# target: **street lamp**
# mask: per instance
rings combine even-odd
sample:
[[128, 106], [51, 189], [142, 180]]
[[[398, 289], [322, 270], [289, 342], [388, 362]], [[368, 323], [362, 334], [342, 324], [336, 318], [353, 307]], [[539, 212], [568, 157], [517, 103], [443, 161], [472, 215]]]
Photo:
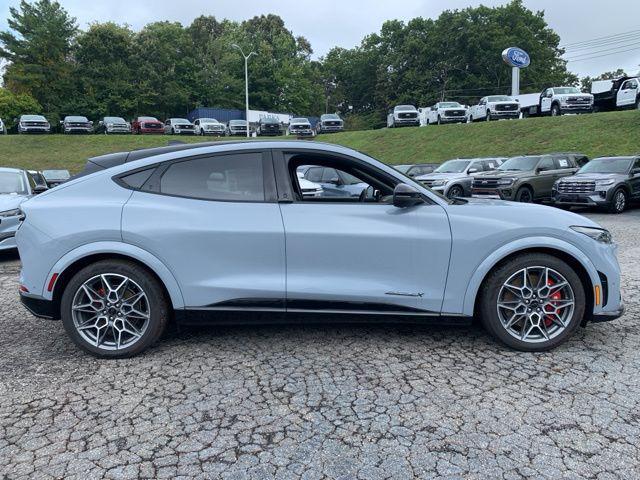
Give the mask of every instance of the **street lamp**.
[[247, 126], [246, 134], [247, 138], [250, 136], [249, 117], [249, 105], [248, 82], [248, 61], [250, 57], [257, 54], [253, 51], [247, 55], [245, 55], [241, 47], [236, 44], [232, 44], [231, 46], [236, 49], [240, 51], [244, 59], [245, 65], [245, 95], [246, 115], [245, 113]]

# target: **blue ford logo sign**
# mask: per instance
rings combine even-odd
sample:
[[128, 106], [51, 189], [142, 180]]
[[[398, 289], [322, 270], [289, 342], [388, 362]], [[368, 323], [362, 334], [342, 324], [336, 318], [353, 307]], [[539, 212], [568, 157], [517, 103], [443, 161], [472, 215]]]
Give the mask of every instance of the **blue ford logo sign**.
[[513, 67], [522, 68], [529, 66], [530, 62], [530, 58], [528, 53], [521, 49], [516, 47], [511, 47], [506, 49], [502, 53], [502, 57], [505, 62], [509, 65]]

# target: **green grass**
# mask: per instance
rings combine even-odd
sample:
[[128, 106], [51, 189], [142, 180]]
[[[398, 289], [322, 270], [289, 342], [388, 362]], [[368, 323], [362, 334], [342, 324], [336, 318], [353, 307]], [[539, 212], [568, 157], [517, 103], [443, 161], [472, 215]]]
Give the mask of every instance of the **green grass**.
[[[317, 140], [340, 144], [357, 149], [390, 164], [429, 162], [438, 162], [457, 157], [492, 156], [504, 156], [562, 151], [579, 151], [591, 157], [610, 155], [624, 155], [640, 153], [640, 111], [626, 111], [554, 118], [533, 118], [517, 121], [503, 121], [487, 123], [465, 124], [350, 132], [320, 136]], [[0, 135], [0, 166], [13, 166], [31, 169], [40, 169], [60, 167], [76, 172], [81, 169], [89, 157], [112, 152], [167, 145], [172, 136], [107, 136], [101, 135], [79, 136], [47, 135], [35, 136]], [[182, 137], [183, 142], [202, 141], [198, 138]]]

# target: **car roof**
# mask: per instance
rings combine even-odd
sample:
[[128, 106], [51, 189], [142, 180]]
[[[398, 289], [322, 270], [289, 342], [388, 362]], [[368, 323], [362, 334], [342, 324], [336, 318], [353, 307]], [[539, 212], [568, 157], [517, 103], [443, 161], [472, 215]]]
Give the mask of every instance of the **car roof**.
[[23, 169], [8, 167], [0, 167], [0, 172], [13, 173], [21, 173], [25, 171]]

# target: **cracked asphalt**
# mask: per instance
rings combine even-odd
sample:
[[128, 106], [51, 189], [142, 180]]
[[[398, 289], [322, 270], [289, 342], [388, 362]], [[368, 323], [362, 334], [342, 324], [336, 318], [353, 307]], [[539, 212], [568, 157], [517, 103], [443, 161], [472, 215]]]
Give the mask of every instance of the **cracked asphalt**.
[[354, 479], [423, 478], [580, 478], [603, 479], [640, 478], [640, 330], [638, 325], [640, 276], [640, 208], [618, 216], [596, 213], [586, 214], [611, 230], [619, 244], [627, 315], [613, 323], [590, 325], [558, 350], [542, 354], [518, 353], [499, 346], [479, 328], [430, 328], [399, 326], [295, 326], [192, 329], [168, 333], [156, 347], [135, 359], [111, 361], [94, 359], [76, 349], [66, 337], [60, 323], [36, 319], [21, 308], [17, 297], [18, 261], [16, 255], [3, 255], [0, 263], [0, 478], [54, 478], [77, 479], [104, 478]]

